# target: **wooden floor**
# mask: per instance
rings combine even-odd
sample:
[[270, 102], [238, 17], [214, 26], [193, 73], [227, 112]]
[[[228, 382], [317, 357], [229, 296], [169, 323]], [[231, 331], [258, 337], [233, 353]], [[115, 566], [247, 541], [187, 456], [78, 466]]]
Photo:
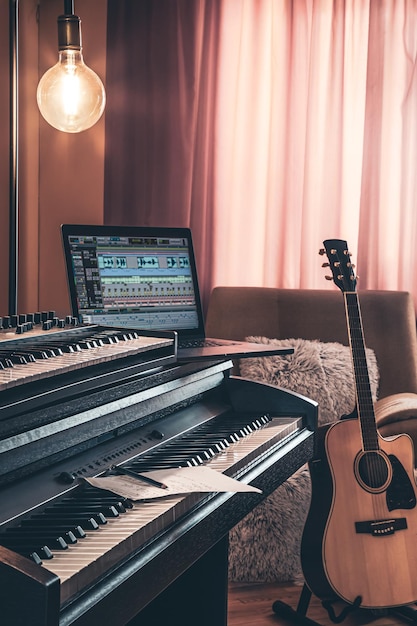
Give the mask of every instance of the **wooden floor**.
[[[272, 610], [272, 604], [277, 600], [287, 603], [294, 609], [296, 609], [302, 587], [288, 584], [264, 584], [230, 583], [229, 588], [229, 597], [228, 626], [286, 626], [296, 624], [274, 614]], [[341, 623], [345, 626], [357, 626], [367, 624], [373, 624], [373, 626], [397, 626], [412, 623], [408, 620], [403, 619], [391, 615], [375, 614], [369, 611], [364, 611], [351, 614]], [[333, 623], [317, 598], [312, 597], [307, 614], [308, 618], [317, 622], [322, 626], [333, 626]], [[340, 613], [341, 607], [335, 607], [336, 616]]]

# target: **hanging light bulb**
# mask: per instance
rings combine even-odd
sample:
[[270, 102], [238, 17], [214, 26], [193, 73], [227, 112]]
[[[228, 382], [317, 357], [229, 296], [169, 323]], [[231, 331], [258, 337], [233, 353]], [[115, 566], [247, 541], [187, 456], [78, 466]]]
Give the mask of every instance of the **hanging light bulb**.
[[81, 21], [79, 17], [73, 14], [73, 2], [65, 2], [65, 15], [58, 16], [58, 35], [59, 61], [43, 75], [38, 85], [37, 92], [37, 100], [40, 111], [45, 120], [56, 129], [66, 132], [75, 133], [88, 129], [98, 121], [104, 110], [106, 98], [104, 87], [98, 75], [85, 64], [82, 56], [81, 33]]

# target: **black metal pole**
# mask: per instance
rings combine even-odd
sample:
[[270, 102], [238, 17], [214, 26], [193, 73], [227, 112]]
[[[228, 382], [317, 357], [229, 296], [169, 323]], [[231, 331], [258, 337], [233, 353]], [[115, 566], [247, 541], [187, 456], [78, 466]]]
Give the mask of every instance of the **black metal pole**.
[[64, 14], [67, 15], [73, 15], [74, 13], [74, 1], [72, 0], [64, 0]]
[[18, 210], [18, 132], [19, 128], [18, 117], [18, 25], [19, 11], [18, 0], [9, 0], [9, 21], [10, 43], [10, 140], [9, 207], [9, 315], [17, 314], [18, 271], [18, 223], [19, 219]]

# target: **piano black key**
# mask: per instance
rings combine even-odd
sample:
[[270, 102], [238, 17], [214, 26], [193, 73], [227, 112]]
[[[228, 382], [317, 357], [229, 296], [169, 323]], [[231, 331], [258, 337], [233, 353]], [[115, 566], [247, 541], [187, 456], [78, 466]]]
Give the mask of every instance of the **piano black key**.
[[[84, 516], [80, 515], [76, 516], [56, 515], [51, 514], [47, 515], [40, 514], [32, 516], [32, 521], [38, 520], [40, 525], [48, 526], [62, 525], [65, 523], [70, 529], [74, 526], [80, 526], [84, 530], [95, 530], [99, 528], [99, 523], [96, 519], [95, 516]], [[105, 523], [108, 521], [106, 520], [100, 523]]]
[[103, 344], [108, 344], [112, 343], [112, 338], [111, 336], [104, 333], [97, 333], [93, 335], [93, 338], [98, 340], [99, 341]]
[[43, 346], [29, 346], [26, 344], [27, 347], [23, 350], [20, 349], [20, 352], [27, 355], [29, 359], [31, 355], [34, 360], [39, 359], [45, 359], [56, 355], [52, 352], [47, 350], [47, 348]]
[[29, 537], [38, 539], [42, 538], [47, 544], [49, 540], [54, 540], [60, 537], [69, 545], [75, 544], [79, 541], [72, 531], [58, 532], [54, 534], [51, 529], [47, 529], [32, 527], [21, 527], [7, 529], [5, 536]]
[[[63, 351], [60, 346], [51, 344], [45, 344], [43, 342], [40, 348], [39, 353], [45, 355], [40, 358], [50, 358], [63, 355]], [[34, 346], [33, 350], [31, 347], [32, 353], [36, 355], [36, 349]]]
[[33, 553], [27, 554], [28, 558], [32, 559], [37, 565], [42, 565], [42, 560], [40, 556], [35, 552], [31, 552]]
[[82, 489], [77, 490], [76, 498], [78, 501], [85, 500], [94, 502], [96, 501], [113, 503], [115, 505], [120, 504], [127, 508], [132, 508], [132, 503], [129, 499], [113, 493], [109, 491], [98, 489], [86, 484]]
[[63, 509], [62, 510], [55, 507], [49, 509], [47, 508], [44, 513], [47, 518], [52, 519], [66, 519], [68, 515], [73, 519], [77, 520], [77, 521], [81, 526], [83, 521], [87, 520], [94, 519], [98, 524], [103, 525], [107, 523], [107, 519], [100, 511], [91, 513], [86, 511], [74, 512]]
[[63, 537], [50, 537], [46, 538], [42, 537], [38, 538], [24, 535], [9, 535], [11, 536], [0, 537], [0, 544], [11, 549], [19, 548], [21, 550], [25, 548], [28, 551], [36, 551], [40, 550], [39, 545], [46, 546], [51, 550], [64, 550], [68, 549], [68, 544]]
[[[204, 441], [207, 448], [211, 444], [219, 452], [223, 451], [229, 447], [230, 443], [226, 438], [222, 437], [204, 436]], [[185, 444], [186, 442], [191, 450], [193, 445], [198, 445], [198, 441], [196, 442], [192, 438], [188, 439], [185, 439], [184, 442]]]
[[105, 342], [103, 343], [112, 344], [117, 344], [119, 341], [118, 337], [112, 332], [110, 330], [106, 331], [102, 331], [98, 336]]
[[[111, 498], [101, 499], [98, 497], [91, 497], [86, 497], [77, 499], [79, 503], [85, 502], [90, 503], [94, 506], [98, 503], [102, 506], [107, 507], [111, 506], [115, 508], [118, 513], [125, 513], [128, 508], [132, 508], [132, 503], [126, 499], [123, 500]], [[64, 500], [60, 502], [68, 502], [64, 498]]]
[[[36, 557], [41, 563], [44, 560], [50, 560], [54, 557], [50, 549], [47, 545], [43, 545], [35, 548], [29, 545], [28, 546], [18, 545], [9, 544], [4, 546], [11, 550], [12, 550], [24, 556], [32, 558], [36, 561]], [[35, 557], [33, 555], [37, 556]]]
[[191, 450], [185, 446], [183, 448], [181, 447], [174, 451], [179, 454], [185, 453], [184, 454], [193, 456], [198, 456], [202, 458], [202, 459], [206, 461], [215, 456], [217, 452], [213, 447], [209, 447], [200, 445], [194, 445]]
[[98, 347], [90, 340], [80, 340], [78, 343], [81, 349], [85, 350], [89, 350], [95, 347]]
[[13, 364], [19, 364], [24, 365], [28, 363], [28, 362], [24, 355], [11, 352], [10, 351], [0, 350], [0, 355], [5, 359], [9, 360]]
[[[20, 528], [24, 529], [26, 528], [35, 530], [43, 530], [46, 532], [59, 534], [72, 533], [77, 538], [81, 539], [86, 537], [85, 530], [79, 525], [61, 524], [62, 520], [60, 520], [54, 524], [50, 523], [50, 519], [46, 524], [44, 516], [40, 516], [40, 519], [29, 518], [22, 520]], [[98, 524], [93, 520], [96, 529], [98, 528]]]
[[140, 465], [138, 469], [136, 466], [133, 470], [142, 473], [148, 471], [153, 471], [159, 469], [168, 469], [178, 467], [195, 467], [199, 465], [196, 461], [188, 457], [182, 458], [168, 457], [165, 459], [161, 458], [161, 459], [153, 461], [152, 459]]
[[42, 349], [31, 349], [31, 353], [34, 357], [36, 359], [40, 360], [47, 359], [55, 355], [43, 347]]
[[81, 352], [82, 350], [80, 346], [76, 343], [75, 342], [73, 343], [59, 344], [59, 349], [64, 353], [72, 353]]
[[186, 444], [175, 446], [165, 452], [169, 454], [196, 456], [202, 456], [208, 459], [215, 455], [215, 452], [212, 447], [209, 447], [209, 445], [204, 446], [204, 445], [195, 443], [189, 446], [185, 445]]
[[64, 502], [59, 502], [54, 505], [54, 512], [68, 512], [73, 515], [82, 514], [90, 515], [94, 517], [98, 515], [101, 515], [105, 517], [118, 517], [119, 513], [113, 505], [105, 506], [99, 503], [95, 504], [88, 503]]
[[223, 452], [231, 445], [267, 424], [271, 419], [267, 416], [260, 416], [249, 421], [245, 419], [241, 421], [235, 419], [231, 420], [226, 419], [224, 424], [217, 423], [213, 433], [213, 424], [205, 424], [191, 432], [187, 433], [150, 454], [142, 456], [130, 465], [135, 471], [148, 471], [170, 467], [195, 466], [204, 463], [210, 455]]

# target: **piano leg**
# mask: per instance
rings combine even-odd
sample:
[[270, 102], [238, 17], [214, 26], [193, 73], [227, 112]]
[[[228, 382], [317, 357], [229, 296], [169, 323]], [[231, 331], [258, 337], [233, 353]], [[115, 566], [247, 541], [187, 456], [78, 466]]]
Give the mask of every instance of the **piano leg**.
[[228, 536], [225, 536], [208, 551], [156, 598], [131, 621], [127, 626], [154, 626], [158, 624], [166, 624], [166, 626], [193, 626], [197, 623], [201, 626], [227, 626], [228, 564]]

